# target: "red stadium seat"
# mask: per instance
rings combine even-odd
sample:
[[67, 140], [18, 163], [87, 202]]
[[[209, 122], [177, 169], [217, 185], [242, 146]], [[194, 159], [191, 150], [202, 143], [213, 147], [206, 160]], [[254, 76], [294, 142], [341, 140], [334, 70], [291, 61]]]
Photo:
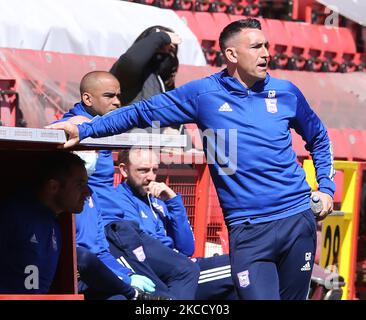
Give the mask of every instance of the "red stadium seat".
[[307, 60], [311, 58], [308, 53], [310, 44], [309, 43], [309, 39], [303, 28], [303, 23], [294, 22], [288, 21], [283, 21], [284, 26], [287, 31], [288, 37], [291, 41], [292, 46], [290, 47], [291, 55], [290, 53], [291, 58], [290, 62], [289, 69], [303, 70], [306, 66]]
[[202, 39], [201, 28], [192, 11], [185, 11], [177, 10], [175, 12], [190, 29], [195, 35], [200, 43]]
[[248, 16], [240, 15], [228, 14], [229, 18], [230, 18], [231, 22], [235, 22], [235, 21], [248, 18]]
[[339, 160], [352, 160], [352, 154], [350, 144], [346, 137], [340, 129], [328, 128], [327, 129], [329, 137], [332, 142], [333, 148], [334, 159]]
[[[225, 27], [232, 22], [228, 14], [224, 13], [216, 12], [218, 13], [212, 13], [212, 15], [215, 25], [215, 31], [216, 39], [219, 39], [219, 36], [221, 32], [224, 28]], [[219, 45], [217, 40], [216, 48], [218, 51], [220, 50]]]
[[196, 19], [198, 27], [200, 31], [201, 39], [204, 40], [210, 41], [214, 43], [219, 40], [218, 39], [217, 35], [218, 31], [217, 29], [218, 27], [219, 26], [215, 25], [215, 21], [211, 13], [207, 12], [194, 12], [193, 14], [195, 19]]
[[176, 1], [175, 1], [172, 8], [176, 10], [193, 10], [195, 5], [195, 0], [178, 0]]
[[309, 67], [315, 71], [321, 71], [322, 65], [323, 65], [325, 48], [326, 46], [325, 41], [317, 25], [308, 24], [304, 23], [302, 27], [305, 33], [305, 35], [308, 39], [312, 39], [309, 42], [309, 46], [307, 54], [308, 58], [308, 61], [311, 61], [311, 65]]
[[336, 170], [336, 173], [334, 178], [334, 182], [336, 186], [336, 190], [334, 194], [334, 200], [335, 210], [339, 210], [342, 202], [343, 194], [343, 188], [344, 172], [340, 170]]
[[290, 49], [291, 47], [291, 41], [282, 21], [274, 19], [263, 19], [262, 28], [269, 42], [269, 49], [271, 56], [272, 63], [273, 63], [275, 68], [285, 69], [288, 63], [288, 59], [291, 53]]
[[199, 32], [201, 35], [201, 46], [205, 54], [206, 60], [209, 64], [214, 65], [216, 58], [217, 52], [219, 51], [218, 38], [219, 31], [214, 19], [211, 13], [207, 12], [194, 12], [193, 14], [199, 28]]
[[216, 26], [213, 18], [211, 14], [212, 13], [204, 12], [177, 11], [176, 12], [188, 26], [196, 36], [202, 48], [205, 55], [206, 61], [210, 64], [214, 64], [216, 57], [217, 52], [216, 51], [218, 39], [217, 35]]
[[229, 247], [228, 232], [226, 227], [224, 225], [223, 228], [221, 231], [217, 231], [217, 235], [218, 235], [220, 239], [220, 243], [222, 248], [222, 254], [228, 254], [229, 252]]
[[337, 31], [338, 37], [340, 42], [342, 46], [342, 56], [343, 62], [346, 66], [347, 69], [344, 71], [355, 71], [357, 64], [356, 60], [357, 55], [357, 51], [356, 44], [355, 40], [350, 29], [342, 27], [339, 27]]
[[346, 128], [348, 129], [341, 129], [341, 130], [349, 144], [351, 150], [352, 156], [352, 160], [359, 161], [365, 161], [366, 159], [366, 137], [363, 137], [362, 132], [362, 130], [352, 129]]
[[343, 47], [342, 43], [339, 38], [338, 33], [338, 28], [325, 26], [321, 25], [316, 26], [316, 27], [320, 36], [321, 41], [322, 39], [322, 54], [321, 59], [327, 64], [327, 68], [329, 68], [329, 71], [337, 71], [343, 61], [342, 57], [343, 53]]
[[306, 159], [310, 158], [310, 154], [305, 148], [305, 142], [300, 135], [299, 135], [292, 129], [291, 128], [292, 140], [292, 147], [297, 155], [298, 160], [302, 163], [304, 159]]

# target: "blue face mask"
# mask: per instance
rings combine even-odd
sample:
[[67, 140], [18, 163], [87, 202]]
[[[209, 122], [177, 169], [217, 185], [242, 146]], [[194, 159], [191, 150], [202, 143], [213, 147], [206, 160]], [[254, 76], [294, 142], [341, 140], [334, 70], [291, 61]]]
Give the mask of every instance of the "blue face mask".
[[85, 166], [87, 173], [88, 177], [89, 177], [94, 174], [95, 170], [96, 170], [96, 166], [98, 158], [98, 153], [93, 151], [74, 151], [74, 153], [80, 157], [85, 162]]

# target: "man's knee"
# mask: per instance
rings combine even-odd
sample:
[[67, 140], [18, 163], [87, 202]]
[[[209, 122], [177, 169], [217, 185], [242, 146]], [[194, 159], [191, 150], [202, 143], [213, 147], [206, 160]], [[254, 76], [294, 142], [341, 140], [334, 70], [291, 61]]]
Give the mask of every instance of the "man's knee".
[[198, 263], [194, 262], [188, 258], [186, 259], [185, 259], [184, 263], [177, 265], [177, 267], [180, 271], [180, 273], [184, 275], [186, 277], [194, 278], [198, 280], [198, 279], [200, 275], [200, 267]]
[[95, 254], [94, 254], [87, 249], [82, 247], [78, 247], [76, 248], [77, 256], [77, 267], [80, 273], [88, 268], [96, 268], [98, 264], [99, 261]]

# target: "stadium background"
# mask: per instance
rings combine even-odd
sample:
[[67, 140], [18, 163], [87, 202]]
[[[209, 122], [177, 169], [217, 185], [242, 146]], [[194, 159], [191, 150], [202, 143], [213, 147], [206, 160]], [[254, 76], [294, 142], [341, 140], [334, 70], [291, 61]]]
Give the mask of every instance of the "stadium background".
[[[330, 137], [334, 145], [334, 155], [336, 160], [348, 162], [366, 160], [366, 52], [366, 3], [361, 1], [319, 0], [142, 0], [133, 2], [114, 0], [64, 0], [51, 3], [47, 0], [11, 1], [0, 0], [0, 122], [4, 126], [42, 127], [58, 118], [79, 99], [78, 84], [84, 73], [94, 70], [108, 70], [118, 56], [125, 51], [143, 29], [154, 24], [161, 24], [172, 28], [184, 38], [179, 54], [181, 64], [177, 77], [177, 85], [208, 75], [224, 67], [218, 44], [218, 36], [223, 27], [232, 21], [249, 16], [260, 18], [264, 32], [269, 40], [271, 57], [270, 72], [273, 76], [291, 80], [303, 91], [311, 105], [328, 127]], [[190, 165], [175, 164], [164, 166], [160, 173], [160, 179], [166, 181], [176, 190], [182, 193], [197, 242], [196, 255], [211, 255], [228, 251], [226, 228], [223, 222], [221, 210], [201, 152], [202, 146], [199, 137], [193, 137], [195, 154]], [[349, 258], [356, 263], [351, 269], [354, 273], [351, 278], [352, 288], [345, 298], [365, 298], [366, 284], [365, 221], [365, 177], [363, 169], [357, 173], [358, 184], [354, 196], [352, 213], [354, 221], [352, 235], [353, 256]], [[343, 169], [341, 164], [336, 177], [337, 191], [335, 201], [340, 210], [347, 194], [349, 171]], [[300, 137], [293, 133], [293, 145], [300, 163], [310, 158]], [[167, 153], [166, 157], [178, 163], [180, 158]], [[194, 129], [195, 125], [186, 125], [188, 135]], [[119, 178], [116, 174], [116, 184]]]

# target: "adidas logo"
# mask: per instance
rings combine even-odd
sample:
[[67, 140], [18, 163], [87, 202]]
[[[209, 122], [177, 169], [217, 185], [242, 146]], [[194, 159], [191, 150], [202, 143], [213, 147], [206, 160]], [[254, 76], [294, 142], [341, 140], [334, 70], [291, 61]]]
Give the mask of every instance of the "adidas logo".
[[30, 242], [33, 243], [38, 244], [39, 243], [37, 239], [35, 234], [32, 234], [34, 235], [30, 238]]
[[310, 271], [311, 268], [309, 260], [301, 269], [301, 271]]
[[218, 110], [220, 112], [231, 112], [233, 111], [229, 104], [226, 101], [223, 105], [222, 104]]
[[148, 218], [148, 217], [145, 212], [144, 213], [141, 209], [141, 213], [140, 211], [141, 215], [141, 217], [144, 218]]

